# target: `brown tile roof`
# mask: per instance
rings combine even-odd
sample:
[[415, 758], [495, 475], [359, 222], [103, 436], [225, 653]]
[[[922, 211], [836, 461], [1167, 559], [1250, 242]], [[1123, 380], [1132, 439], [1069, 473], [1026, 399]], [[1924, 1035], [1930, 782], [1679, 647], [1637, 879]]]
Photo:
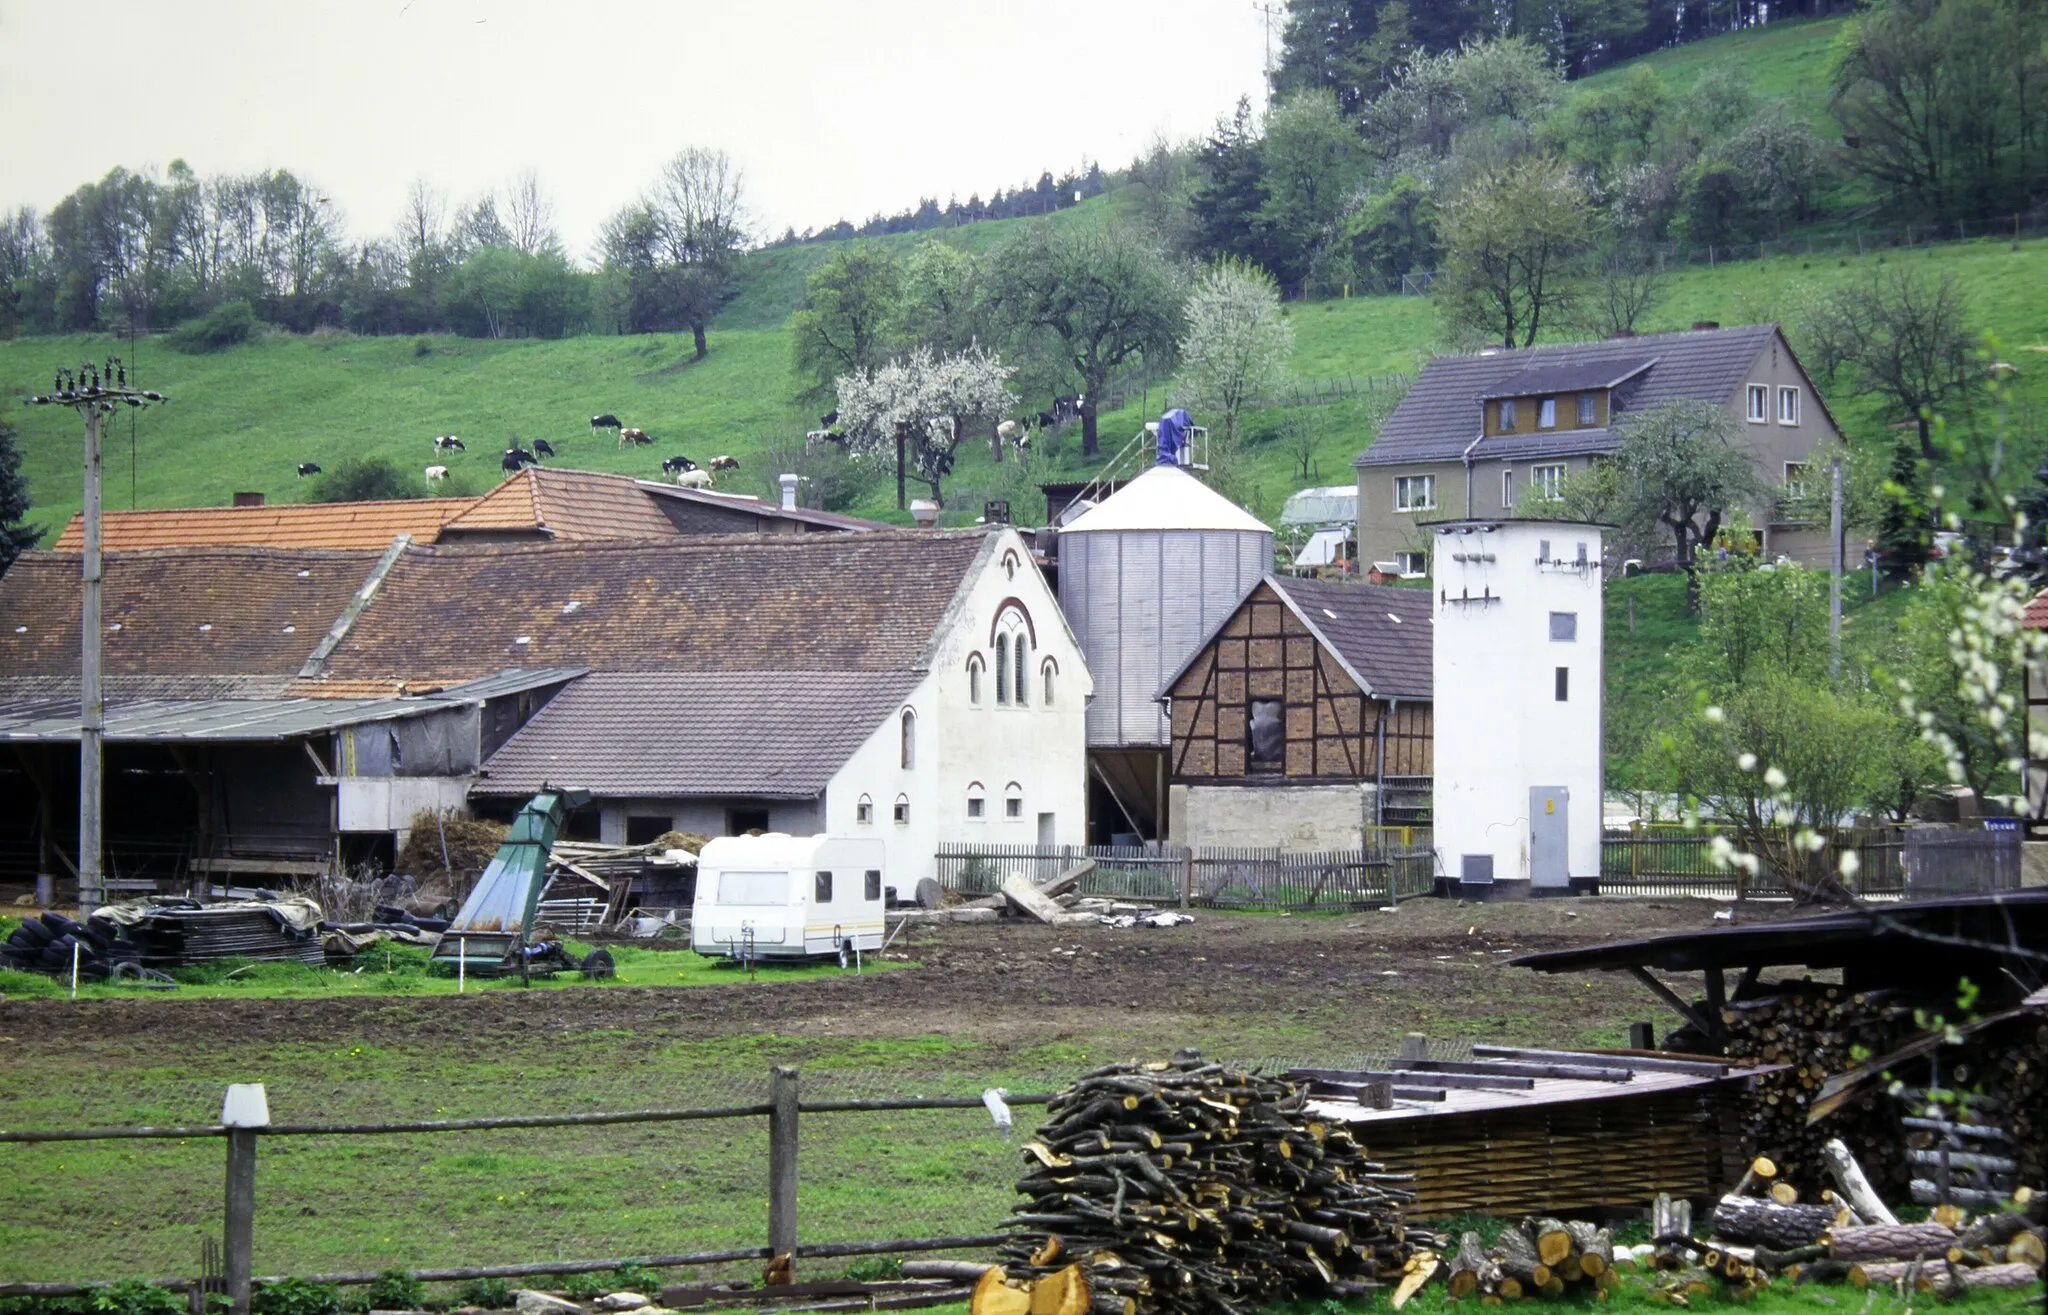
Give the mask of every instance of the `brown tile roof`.
[[1432, 597], [1429, 590], [1269, 576], [1267, 581], [1359, 680], [1374, 694], [1383, 697], [1431, 699], [1433, 679]]
[[[381, 555], [373, 551], [228, 547], [109, 554], [105, 560], [104, 612], [106, 673], [110, 676], [293, 675], [341, 612]], [[80, 559], [76, 554], [38, 553], [23, 554], [0, 580], [0, 676], [76, 676], [79, 667]]]
[[778, 671], [794, 666], [835, 671], [895, 671], [918, 667], [964, 577], [989, 539], [980, 533], [898, 531], [851, 535], [680, 536], [658, 541], [421, 547], [408, 550], [393, 566], [376, 597], [332, 654], [323, 674], [345, 681], [395, 679], [446, 684], [511, 667], [587, 667], [615, 671]]
[[633, 476], [555, 468], [528, 468], [504, 481], [443, 527], [444, 538], [453, 539], [469, 533], [539, 532], [558, 542], [672, 538], [678, 531]]
[[[476, 505], [476, 498], [425, 498], [387, 501], [161, 509], [107, 512], [102, 519], [102, 548], [110, 552], [195, 547], [244, 546], [383, 550], [401, 532], [430, 543], [445, 523]], [[75, 514], [50, 550], [77, 553], [83, 546], [82, 518]]]
[[2044, 589], [2029, 602], [2023, 613], [2022, 627], [2032, 629], [2048, 629], [2048, 589]]
[[808, 798], [817, 795], [866, 738], [893, 713], [921, 678], [916, 672], [764, 671], [698, 673], [592, 673], [576, 681], [558, 695], [489, 760], [474, 792], [489, 795], [530, 795], [545, 785], [585, 787], [600, 796], [670, 797], [696, 795]]

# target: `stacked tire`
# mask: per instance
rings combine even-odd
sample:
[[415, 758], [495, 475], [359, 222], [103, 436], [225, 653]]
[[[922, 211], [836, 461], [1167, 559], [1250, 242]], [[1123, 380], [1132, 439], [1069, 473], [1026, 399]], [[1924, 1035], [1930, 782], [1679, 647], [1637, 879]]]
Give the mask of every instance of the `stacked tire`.
[[139, 966], [139, 949], [119, 936], [119, 929], [107, 919], [81, 922], [47, 911], [39, 916], [25, 921], [0, 944], [0, 967], [56, 975], [70, 974], [75, 954], [81, 979], [106, 979], [121, 975], [133, 975]]

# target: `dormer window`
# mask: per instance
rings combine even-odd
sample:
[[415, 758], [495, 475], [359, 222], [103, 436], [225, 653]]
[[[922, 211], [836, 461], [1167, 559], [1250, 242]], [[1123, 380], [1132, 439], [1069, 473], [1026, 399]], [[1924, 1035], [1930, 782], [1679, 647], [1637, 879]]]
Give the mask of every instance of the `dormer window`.
[[1514, 399], [1504, 399], [1499, 402], [1498, 409], [1499, 432], [1504, 433], [1514, 433], [1516, 422], [1516, 403]]
[[1582, 393], [1577, 396], [1577, 422], [1580, 427], [1591, 427], [1597, 423], [1597, 393]]
[[1555, 398], [1542, 398], [1539, 404], [1538, 427], [1542, 429], [1551, 429], [1556, 427], [1556, 415], [1557, 407]]

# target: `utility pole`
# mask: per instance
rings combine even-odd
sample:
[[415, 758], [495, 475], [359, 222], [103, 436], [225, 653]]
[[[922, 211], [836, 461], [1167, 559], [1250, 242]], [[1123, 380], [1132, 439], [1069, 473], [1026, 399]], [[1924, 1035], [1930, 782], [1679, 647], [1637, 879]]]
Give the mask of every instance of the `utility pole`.
[[1830, 590], [1830, 669], [1832, 678], [1839, 679], [1841, 672], [1841, 633], [1843, 598], [1844, 554], [1844, 510], [1843, 461], [1839, 455], [1831, 462], [1831, 500], [1830, 531], [1832, 555]]
[[102, 867], [103, 741], [104, 726], [102, 588], [102, 420], [120, 405], [135, 407], [164, 400], [160, 393], [130, 387], [121, 358], [109, 357], [103, 365], [83, 364], [76, 373], [59, 371], [49, 394], [28, 398], [30, 405], [69, 405], [78, 410], [85, 420], [81, 615], [79, 840], [77, 859], [80, 910], [86, 915], [106, 900]]
[[1275, 70], [1273, 55], [1273, 36], [1275, 20], [1287, 10], [1283, 4], [1265, 3], [1254, 3], [1253, 8], [1262, 15], [1265, 35], [1265, 56], [1263, 69], [1269, 81]]

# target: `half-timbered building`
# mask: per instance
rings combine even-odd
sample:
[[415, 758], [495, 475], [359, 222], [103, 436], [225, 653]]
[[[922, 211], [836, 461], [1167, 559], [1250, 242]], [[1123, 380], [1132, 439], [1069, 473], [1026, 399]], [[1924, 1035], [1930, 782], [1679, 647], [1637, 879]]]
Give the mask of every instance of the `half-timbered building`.
[[1257, 583], [1166, 684], [1161, 694], [1170, 712], [1173, 841], [1196, 845], [1337, 849], [1360, 845], [1367, 827], [1422, 820], [1432, 773], [1431, 595], [1422, 590], [1268, 576]]

